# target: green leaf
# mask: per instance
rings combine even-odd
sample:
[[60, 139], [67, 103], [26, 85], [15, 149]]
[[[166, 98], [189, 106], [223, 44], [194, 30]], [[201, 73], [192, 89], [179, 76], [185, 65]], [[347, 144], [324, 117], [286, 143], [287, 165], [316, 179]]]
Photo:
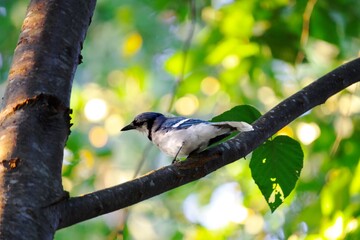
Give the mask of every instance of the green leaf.
[[284, 200], [294, 188], [297, 181], [300, 175], [301, 170], [303, 166], [303, 152], [299, 143], [295, 140], [287, 136], [278, 136], [274, 139], [268, 141], [259, 147], [253, 152], [250, 164], [251, 173], [253, 178], [260, 189], [268, 204], [273, 213], [279, 205], [281, 205]]
[[261, 115], [261, 113], [255, 108], [249, 105], [238, 105], [240, 106], [236, 106], [229, 110], [217, 116], [213, 117], [210, 121], [214, 122], [229, 121], [243, 121], [249, 123], [251, 123], [258, 119]]

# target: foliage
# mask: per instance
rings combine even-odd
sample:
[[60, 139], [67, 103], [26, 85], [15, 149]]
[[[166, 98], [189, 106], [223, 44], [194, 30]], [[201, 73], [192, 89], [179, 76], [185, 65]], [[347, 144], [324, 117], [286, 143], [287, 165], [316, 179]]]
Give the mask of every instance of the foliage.
[[229, 110], [224, 112], [219, 115], [212, 118], [211, 121], [215, 122], [226, 121], [243, 121], [251, 124], [253, 122], [258, 119], [261, 115], [261, 113], [255, 108], [249, 105], [238, 105], [240, 106], [236, 106]]
[[253, 152], [250, 164], [252, 175], [271, 209], [273, 212], [283, 202], [293, 189], [300, 175], [301, 170], [303, 166], [303, 153], [299, 143], [295, 140], [287, 136], [278, 136], [273, 139], [269, 140], [264, 144], [259, 147]]
[[[287, 136], [278, 136], [273, 139], [270, 139], [253, 151], [252, 157], [250, 163], [250, 167], [252, 176], [262, 193], [272, 212], [282, 204], [286, 198], [294, 188], [297, 181], [300, 175], [301, 170], [303, 166], [303, 152], [298, 142], [295, 140]], [[242, 106], [237, 106], [213, 118], [211, 121], [238, 121], [253, 122], [261, 116], [260, 112], [255, 108], [248, 105], [240, 105]]]
[[[242, 1], [196, 1], [195, 31], [187, 54], [184, 77], [180, 79], [184, 57], [183, 47], [191, 27], [189, 1], [120, 1], [100, 0], [84, 45], [83, 60], [76, 73], [71, 103], [74, 112], [72, 133], [67, 145], [63, 170], [63, 186], [74, 196], [117, 184], [132, 179], [142, 156], [147, 156], [142, 173], [170, 164], [171, 160], [153, 148], [145, 153], [147, 140], [136, 133], [125, 138], [118, 130], [138, 113], [149, 110], [163, 112], [168, 111], [173, 93], [176, 97], [171, 111], [176, 114], [208, 119], [241, 104], [249, 104], [264, 112], [317, 78], [344, 62], [357, 56], [360, 45], [360, 13], [357, 0], [321, 1], [256, 0]], [[311, 111], [280, 131], [277, 135], [286, 135], [300, 141], [304, 152], [304, 164], [297, 185], [281, 206], [272, 214], [251, 177], [248, 160], [240, 160], [200, 180], [131, 207], [129, 215], [123, 210], [59, 231], [55, 239], [94, 239], [115, 238], [126, 221], [126, 237], [136, 239], [220, 239], [307, 238], [341, 238], [356, 239], [360, 234], [360, 179], [359, 149], [360, 135], [360, 99], [357, 86], [352, 86]], [[5, 82], [28, 1], [0, 1], [0, 80]], [[309, 31], [304, 23], [309, 19]]]

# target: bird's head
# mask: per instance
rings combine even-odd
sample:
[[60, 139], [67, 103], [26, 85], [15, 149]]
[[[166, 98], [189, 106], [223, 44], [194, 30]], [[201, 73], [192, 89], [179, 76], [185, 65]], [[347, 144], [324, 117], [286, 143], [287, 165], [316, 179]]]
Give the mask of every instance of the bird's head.
[[154, 112], [145, 112], [136, 116], [132, 122], [128, 125], [121, 129], [121, 131], [126, 131], [134, 129], [146, 134], [147, 136], [149, 133], [150, 132], [155, 120], [160, 117], [164, 117], [162, 114]]

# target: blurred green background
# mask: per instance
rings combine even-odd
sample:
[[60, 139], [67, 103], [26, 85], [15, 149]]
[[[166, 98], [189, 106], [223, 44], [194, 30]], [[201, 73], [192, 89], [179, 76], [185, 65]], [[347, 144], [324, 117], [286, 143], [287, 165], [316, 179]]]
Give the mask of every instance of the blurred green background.
[[[137, 114], [144, 111], [169, 112], [173, 114], [208, 119], [239, 104], [251, 104], [264, 113], [281, 101], [329, 71], [349, 60], [359, 56], [360, 38], [360, 4], [358, 0], [340, 0], [332, 1], [250, 0], [234, 1], [230, 0], [196, 1], [196, 18], [192, 20], [189, 1], [140, 0], [99, 0], [82, 52], [84, 58], [76, 73], [71, 101], [73, 128], [64, 153], [63, 184], [73, 197], [131, 180], [142, 158], [146, 158], [141, 174], [171, 163], [171, 159], [149, 145], [148, 140], [136, 132], [120, 133], [120, 129]], [[354, 85], [329, 99], [326, 103], [310, 111], [279, 132], [300, 140], [305, 154], [303, 171], [295, 189], [273, 215], [251, 177], [248, 160], [240, 160], [219, 170], [200, 180], [122, 210], [58, 231], [54, 239], [121, 239], [121, 226], [126, 225], [125, 238], [138, 239], [360, 239], [360, 98], [358, 85]], [[6, 1], [0, 1], [0, 69], [1, 93], [3, 93], [9, 69], [28, 1]], [[194, 26], [194, 32], [184, 68], [184, 44]]]

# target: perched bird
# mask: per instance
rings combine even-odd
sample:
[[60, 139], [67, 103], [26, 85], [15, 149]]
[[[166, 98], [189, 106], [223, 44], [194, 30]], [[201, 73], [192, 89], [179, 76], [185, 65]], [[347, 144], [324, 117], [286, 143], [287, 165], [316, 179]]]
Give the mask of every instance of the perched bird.
[[163, 114], [154, 112], [145, 112], [136, 116], [134, 120], [128, 125], [121, 129], [121, 131], [125, 131], [134, 129], [147, 135], [148, 139], [154, 143], [161, 151], [175, 158], [180, 157], [189, 156], [192, 153], [201, 151], [212, 144], [217, 142], [228, 136], [235, 131], [252, 131], [253, 127], [249, 124], [245, 122], [227, 121], [229, 122], [210, 122], [197, 119], [192, 119], [181, 117], [165, 117]]

